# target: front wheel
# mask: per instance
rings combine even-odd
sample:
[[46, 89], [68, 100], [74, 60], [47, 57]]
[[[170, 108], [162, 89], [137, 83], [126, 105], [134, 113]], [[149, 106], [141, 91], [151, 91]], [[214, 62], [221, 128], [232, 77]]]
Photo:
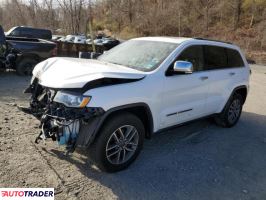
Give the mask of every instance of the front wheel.
[[219, 115], [215, 117], [215, 122], [219, 125], [225, 127], [231, 127], [235, 125], [238, 121], [241, 115], [243, 103], [243, 99], [241, 95], [236, 93], [230, 98], [222, 112]]
[[32, 75], [32, 72], [36, 64], [38, 63], [37, 60], [36, 60], [32, 58], [25, 58], [19, 62], [16, 67], [16, 71], [18, 75], [23, 76], [28, 76]]
[[134, 115], [130, 113], [124, 112], [117, 115], [108, 120], [104, 125], [99, 133], [99, 135], [88, 151], [90, 159], [98, 166], [101, 170], [109, 172], [113, 172], [122, 170], [128, 167], [136, 158], [142, 149], [145, 132], [144, 126], [139, 118]]

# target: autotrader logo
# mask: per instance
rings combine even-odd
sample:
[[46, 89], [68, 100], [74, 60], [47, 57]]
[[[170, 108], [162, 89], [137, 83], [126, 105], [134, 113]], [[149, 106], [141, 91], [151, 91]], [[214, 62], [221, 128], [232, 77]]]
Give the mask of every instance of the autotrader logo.
[[0, 188], [0, 200], [27, 200], [37, 200], [35, 199], [42, 200], [54, 200], [54, 188]]

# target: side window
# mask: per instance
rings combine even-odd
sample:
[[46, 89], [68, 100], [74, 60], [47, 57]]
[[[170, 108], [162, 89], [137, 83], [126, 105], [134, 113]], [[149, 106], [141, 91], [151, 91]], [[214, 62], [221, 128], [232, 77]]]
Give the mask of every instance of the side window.
[[181, 53], [176, 60], [188, 61], [192, 63], [193, 65], [193, 71], [201, 71], [203, 70], [204, 62], [203, 51], [203, 47], [199, 45], [194, 45], [196, 46], [191, 46], [182, 51]]
[[10, 34], [10, 36], [19, 36], [20, 34], [20, 33], [19, 29], [14, 29]]
[[28, 30], [25, 28], [21, 28], [20, 33], [20, 37], [29, 37]]
[[225, 48], [216, 46], [204, 46], [205, 60], [205, 66], [206, 70], [217, 69], [226, 68], [227, 66], [227, 57]]
[[39, 30], [37, 36], [38, 34], [38, 38], [47, 39], [46, 31], [42, 30]]
[[33, 29], [32, 28], [31, 33], [34, 38], [40, 38], [41, 35], [38, 29]]
[[228, 67], [243, 67], [244, 65], [244, 63], [241, 56], [237, 50], [231, 49], [227, 48], [229, 49], [226, 49], [228, 58]]
[[48, 39], [49, 41], [52, 37], [52, 35], [51, 31], [47, 30], [42, 30], [41, 33], [41, 37], [44, 39]]

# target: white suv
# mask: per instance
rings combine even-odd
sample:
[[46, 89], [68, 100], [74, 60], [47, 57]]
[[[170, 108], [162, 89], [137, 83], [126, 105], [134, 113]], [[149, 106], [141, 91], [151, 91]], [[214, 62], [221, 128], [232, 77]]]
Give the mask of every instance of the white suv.
[[51, 58], [42, 62], [35, 67], [30, 87], [25, 91], [32, 93], [30, 109], [20, 108], [26, 112], [30, 113], [40, 119], [42, 129], [40, 134], [36, 139], [36, 143], [41, 139], [51, 138], [61, 144], [65, 144], [69, 152], [73, 152], [76, 147], [87, 148], [89, 157], [103, 170], [112, 172], [124, 169], [135, 160], [143, 145], [144, 138], [150, 138], [153, 134], [174, 126], [207, 116], [214, 116], [217, 123], [224, 127], [231, 127], [237, 123], [248, 92], [250, 68], [244, 56], [238, 46], [228, 43], [197, 38], [146, 37], [128, 40], [93, 60], [70, 58]]

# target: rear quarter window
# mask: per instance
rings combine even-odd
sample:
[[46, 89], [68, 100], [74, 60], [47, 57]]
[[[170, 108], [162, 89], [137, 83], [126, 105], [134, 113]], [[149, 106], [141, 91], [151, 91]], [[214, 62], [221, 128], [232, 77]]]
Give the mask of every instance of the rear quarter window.
[[226, 49], [228, 58], [228, 67], [243, 67], [244, 65], [243, 59], [242, 58], [240, 54], [237, 50], [231, 49], [227, 48], [229, 49]]
[[50, 30], [40, 29], [36, 29], [36, 35], [40, 36], [38, 37], [44, 39], [48, 39], [48, 40], [52, 39], [52, 34]]

